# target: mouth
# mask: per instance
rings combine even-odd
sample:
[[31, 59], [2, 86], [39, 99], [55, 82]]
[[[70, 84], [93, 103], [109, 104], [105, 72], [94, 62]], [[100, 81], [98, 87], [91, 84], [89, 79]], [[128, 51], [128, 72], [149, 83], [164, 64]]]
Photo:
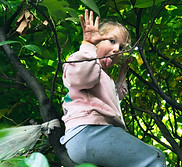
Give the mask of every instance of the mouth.
[[107, 57], [106, 59], [105, 57], [105, 64], [106, 68], [110, 67], [112, 63], [113, 59], [111, 57]]

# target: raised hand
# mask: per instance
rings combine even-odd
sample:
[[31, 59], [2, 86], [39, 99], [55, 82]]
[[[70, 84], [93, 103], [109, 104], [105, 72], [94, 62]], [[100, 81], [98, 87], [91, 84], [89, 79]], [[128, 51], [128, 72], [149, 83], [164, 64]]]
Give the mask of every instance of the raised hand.
[[85, 16], [84, 18], [82, 14], [80, 18], [82, 28], [83, 30], [83, 40], [91, 43], [95, 45], [99, 43], [99, 42], [108, 38], [105, 37], [100, 35], [99, 32], [99, 28], [98, 30], [99, 24], [99, 17], [97, 16], [95, 20], [95, 22], [94, 24], [93, 17], [93, 11], [90, 11], [90, 15], [88, 14], [89, 12], [86, 8], [85, 12]]

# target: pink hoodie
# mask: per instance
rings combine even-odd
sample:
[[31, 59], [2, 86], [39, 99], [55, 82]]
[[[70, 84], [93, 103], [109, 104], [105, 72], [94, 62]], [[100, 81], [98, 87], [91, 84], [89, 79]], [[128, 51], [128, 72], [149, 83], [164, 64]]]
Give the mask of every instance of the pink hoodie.
[[[87, 124], [104, 125], [112, 124], [115, 126], [119, 126], [125, 129], [125, 125], [121, 111], [119, 99], [122, 100], [125, 96], [127, 92], [127, 88], [126, 83], [124, 78], [123, 83], [119, 86], [120, 90], [116, 90], [116, 87], [113, 80], [103, 71], [100, 64], [98, 58], [97, 60], [80, 62], [78, 63], [65, 63], [63, 67], [64, 72], [63, 76], [63, 80], [65, 87], [67, 87], [69, 91], [67, 95], [65, 96], [65, 100], [63, 104], [64, 115], [61, 119], [65, 122], [66, 130], [73, 128], [80, 125], [89, 125]], [[97, 57], [96, 51], [96, 47], [91, 44], [82, 44], [79, 51], [74, 53], [69, 57], [68, 61], [73, 61], [93, 58]]]

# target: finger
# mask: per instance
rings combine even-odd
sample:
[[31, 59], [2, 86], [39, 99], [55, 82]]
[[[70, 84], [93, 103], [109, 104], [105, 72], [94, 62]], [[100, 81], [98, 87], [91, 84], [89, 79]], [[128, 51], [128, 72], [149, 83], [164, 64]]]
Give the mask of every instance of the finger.
[[83, 30], [85, 29], [85, 25], [83, 17], [83, 15], [81, 15], [80, 18], [81, 26]]
[[90, 11], [90, 15], [89, 19], [90, 21], [90, 25], [94, 26], [93, 25], [93, 11]]
[[85, 13], [85, 22], [87, 26], [89, 23], [88, 10], [86, 8]]
[[94, 26], [98, 28], [99, 26], [99, 17], [97, 15]]

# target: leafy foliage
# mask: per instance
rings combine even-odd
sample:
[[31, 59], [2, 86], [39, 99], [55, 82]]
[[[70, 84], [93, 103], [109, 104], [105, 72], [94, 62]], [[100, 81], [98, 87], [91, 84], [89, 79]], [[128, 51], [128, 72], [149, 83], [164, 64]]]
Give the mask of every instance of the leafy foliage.
[[34, 166], [39, 167], [49, 167], [49, 166], [48, 162], [46, 158], [43, 154], [36, 152], [32, 153], [29, 157], [25, 158], [24, 156], [19, 156], [6, 160], [1, 163], [0, 162], [0, 167], [36, 167]]
[[[180, 0], [145, 0], [87, 0], [29, 0], [25, 1], [17, 0], [0, 0], [0, 28], [6, 28], [6, 41], [0, 40], [0, 124], [0, 128], [30, 124], [42, 123], [42, 117], [39, 112], [40, 108], [40, 104], [35, 93], [16, 68], [12, 65], [13, 63], [5, 53], [3, 47], [7, 44], [11, 45], [11, 48], [20, 61], [31, 73], [43, 87], [47, 96], [56, 109], [58, 115], [62, 116], [62, 112], [61, 105], [67, 92], [62, 83], [62, 71], [61, 67], [70, 54], [78, 50], [82, 39], [82, 32], [79, 20], [79, 16], [84, 13], [84, 8], [89, 8], [99, 15], [101, 20], [108, 19], [117, 20], [126, 26], [130, 32], [132, 40], [133, 51], [129, 53], [133, 55], [136, 60], [131, 64], [127, 78], [129, 90], [127, 97], [121, 102], [121, 106], [129, 132], [142, 140], [157, 147], [165, 152], [167, 159], [167, 163], [169, 167], [180, 166], [182, 159], [182, 98], [182, 88], [181, 84], [182, 80], [182, 57], [181, 53], [182, 49], [182, 18], [181, 14], [182, 6]], [[35, 152], [41, 150], [49, 160], [50, 165], [58, 161], [50, 145], [44, 146], [45, 142], [38, 142], [35, 148]], [[21, 34], [16, 31], [20, 24], [17, 25], [17, 20], [26, 9], [34, 18], [26, 23]], [[120, 64], [114, 66], [110, 69], [111, 75], [115, 80]], [[24, 16], [23, 20], [27, 21]]]

